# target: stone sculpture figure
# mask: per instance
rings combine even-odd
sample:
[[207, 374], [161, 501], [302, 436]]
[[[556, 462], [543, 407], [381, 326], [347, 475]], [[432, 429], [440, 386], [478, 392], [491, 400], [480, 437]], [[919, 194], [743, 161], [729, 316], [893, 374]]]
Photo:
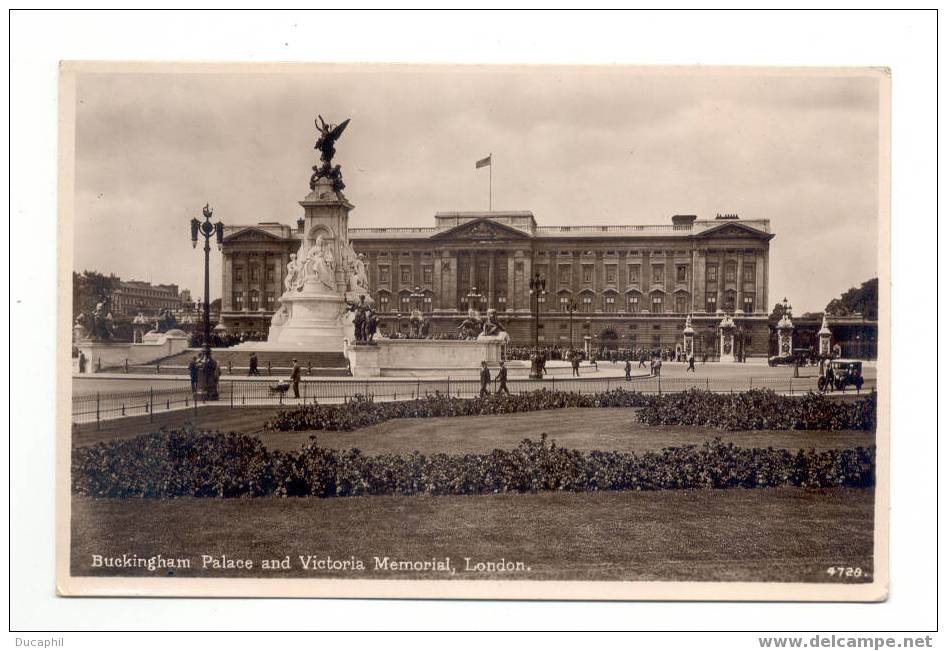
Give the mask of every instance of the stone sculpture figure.
[[496, 309], [490, 308], [487, 312], [487, 316], [483, 323], [482, 334], [484, 336], [498, 336], [506, 330], [503, 327], [499, 322], [496, 315]]
[[320, 284], [325, 288], [331, 291], [335, 291], [335, 262], [333, 254], [324, 241], [321, 233], [308, 251], [303, 266], [302, 278], [296, 283], [300, 288], [311, 280]]
[[367, 333], [366, 341], [371, 344], [377, 331], [378, 321], [377, 316], [373, 310], [369, 309], [367, 313], [366, 324], [366, 335]]
[[358, 304], [353, 306], [354, 313], [353, 317], [355, 340], [358, 342], [364, 342], [368, 340], [366, 327], [367, 315], [369, 308], [365, 301], [364, 295], [361, 295]]
[[290, 316], [290, 312], [287, 305], [281, 305], [279, 309], [275, 311], [271, 319], [271, 326], [281, 326], [286, 323]]
[[475, 339], [482, 329], [481, 320], [474, 309], [470, 308], [468, 311], [468, 315], [460, 325], [458, 329], [462, 339]]
[[300, 272], [299, 265], [296, 254], [292, 253], [289, 257], [289, 261], [287, 265], [287, 270], [286, 277], [284, 281], [284, 287], [286, 292], [292, 292], [296, 287], [296, 283]]

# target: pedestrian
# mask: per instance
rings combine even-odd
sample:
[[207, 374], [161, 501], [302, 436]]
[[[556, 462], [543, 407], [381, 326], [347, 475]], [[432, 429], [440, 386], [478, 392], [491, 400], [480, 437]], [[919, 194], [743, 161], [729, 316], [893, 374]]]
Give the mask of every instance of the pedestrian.
[[87, 363], [87, 359], [82, 351], [80, 351], [78, 357], [79, 373], [83, 375], [86, 371]]
[[655, 362], [653, 368], [653, 374], [657, 377], [659, 377], [661, 373], [662, 361], [659, 357]]
[[198, 360], [196, 354], [189, 363], [188, 367], [191, 385], [192, 393], [196, 392], [199, 368]]
[[630, 381], [631, 379], [631, 371], [632, 369], [630, 360], [626, 360], [624, 368], [626, 381]]
[[574, 376], [578, 376], [581, 374], [579, 373], [580, 359], [579, 355], [576, 351], [572, 356], [571, 362]]
[[508, 372], [504, 362], [502, 360], [500, 363], [500, 368], [498, 372], [497, 379], [499, 385], [496, 392], [499, 396], [499, 393], [504, 392], [508, 395], [510, 394], [509, 390], [507, 386], [507, 374]]
[[249, 367], [248, 376], [259, 376], [258, 364], [258, 360], [257, 356], [255, 352], [251, 352], [249, 359]]
[[127, 356], [124, 360], [123, 365], [124, 373], [128, 375], [129, 369], [129, 365]]
[[299, 386], [301, 374], [301, 368], [296, 359], [294, 357], [293, 362], [293, 366], [290, 380], [291, 379], [294, 395], [295, 399], [300, 397], [299, 390]]
[[639, 359], [639, 364], [638, 368], [641, 368], [645, 366], [645, 362], [647, 361], [647, 356], [643, 350], [642, 352]]
[[687, 358], [688, 366], [686, 370], [696, 373], [695, 364], [695, 357], [692, 352]]
[[491, 380], [491, 375], [486, 361], [482, 361], [480, 373], [480, 396], [485, 396], [489, 394], [488, 385]]

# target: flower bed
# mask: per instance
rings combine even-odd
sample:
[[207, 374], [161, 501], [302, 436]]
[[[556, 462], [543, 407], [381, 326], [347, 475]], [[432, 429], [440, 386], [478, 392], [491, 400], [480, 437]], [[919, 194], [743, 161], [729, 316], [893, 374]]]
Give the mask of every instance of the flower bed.
[[863, 398], [850, 402], [834, 400], [820, 394], [810, 393], [800, 397], [783, 396], [766, 389], [755, 389], [735, 394], [718, 394], [697, 390], [649, 397], [637, 412], [639, 421], [652, 425], [692, 425], [726, 430], [795, 429], [841, 430], [845, 429], [874, 431], [876, 424], [876, 394], [872, 392]]
[[97, 497], [140, 498], [201, 497], [404, 495], [424, 494], [447, 495], [547, 491], [646, 490], [792, 486], [815, 487], [874, 485], [875, 446], [821, 452], [742, 448], [719, 441], [640, 454], [592, 451], [587, 453], [558, 447], [543, 436], [539, 443], [526, 439], [517, 448], [482, 454], [448, 455], [364, 455], [358, 450], [333, 450], [318, 447], [315, 441], [295, 452], [268, 451], [257, 438], [241, 434], [206, 433], [187, 428], [73, 449], [72, 484], [74, 494]]
[[696, 425], [728, 430], [773, 429], [874, 430], [876, 401], [874, 393], [853, 402], [842, 402], [811, 393], [800, 397], [783, 396], [765, 388], [734, 394], [718, 394], [695, 389], [679, 393], [660, 395], [648, 395], [620, 389], [591, 394], [552, 391], [544, 389], [527, 393], [494, 395], [468, 399], [438, 395], [406, 401], [384, 402], [356, 399], [342, 405], [309, 405], [282, 411], [265, 425], [267, 429], [282, 431], [304, 431], [308, 430], [351, 431], [397, 418], [446, 417], [512, 413], [569, 408], [638, 407], [637, 420], [653, 425]]

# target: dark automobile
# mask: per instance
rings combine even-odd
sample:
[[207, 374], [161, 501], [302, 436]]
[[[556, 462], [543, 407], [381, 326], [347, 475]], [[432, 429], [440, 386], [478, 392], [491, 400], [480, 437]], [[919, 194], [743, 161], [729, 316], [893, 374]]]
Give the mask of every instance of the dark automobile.
[[[864, 382], [862, 375], [862, 362], [858, 360], [842, 359], [828, 360], [823, 375], [819, 376], [818, 385], [819, 391], [843, 390], [849, 385], [853, 385], [859, 392]], [[829, 381], [829, 373], [831, 369], [831, 385]]]
[[768, 364], [772, 367], [780, 365], [787, 365], [792, 366], [797, 364], [804, 367], [812, 361], [812, 351], [807, 348], [796, 348], [791, 354], [773, 356], [768, 358]]

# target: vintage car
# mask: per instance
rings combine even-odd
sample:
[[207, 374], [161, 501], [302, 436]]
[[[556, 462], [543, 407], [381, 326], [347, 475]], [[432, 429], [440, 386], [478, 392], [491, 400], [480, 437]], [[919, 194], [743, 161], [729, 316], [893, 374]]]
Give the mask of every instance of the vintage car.
[[773, 356], [768, 358], [768, 363], [770, 367], [781, 365], [793, 365], [806, 366], [810, 361], [812, 357], [812, 351], [807, 348], [796, 348], [789, 354]]
[[[824, 370], [818, 381], [818, 387], [820, 391], [843, 390], [849, 385], [855, 386], [856, 390], [860, 390], [864, 382], [862, 375], [862, 362], [858, 360], [844, 359], [826, 360]], [[832, 386], [829, 385], [828, 376], [829, 368], [832, 372]]]

